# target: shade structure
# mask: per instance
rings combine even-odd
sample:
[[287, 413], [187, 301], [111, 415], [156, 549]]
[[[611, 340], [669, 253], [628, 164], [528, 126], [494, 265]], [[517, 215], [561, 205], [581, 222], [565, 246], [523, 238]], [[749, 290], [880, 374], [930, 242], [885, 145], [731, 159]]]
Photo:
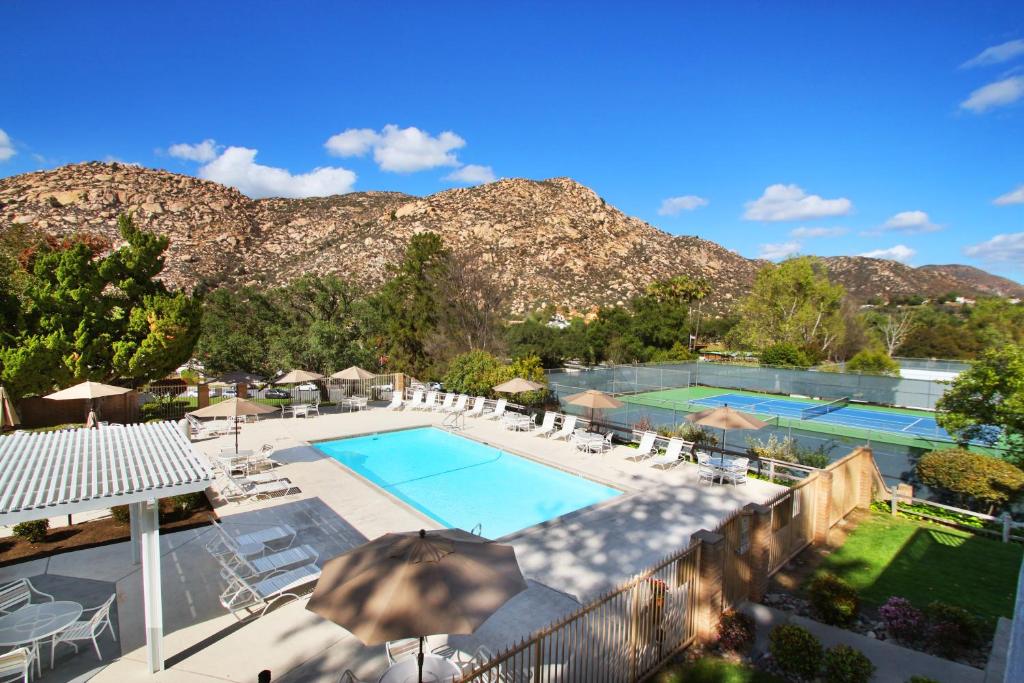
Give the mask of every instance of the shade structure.
[[[233, 397], [190, 412], [194, 417], [223, 417], [236, 418], [240, 416], [265, 414], [277, 412], [278, 408], [256, 403], [245, 399]], [[238, 452], [238, 431], [237, 426], [234, 430], [235, 438], [235, 451]]]
[[619, 408], [624, 406], [624, 403], [605, 393], [591, 389], [575, 394], [570, 395], [564, 399], [566, 403], [595, 410]]
[[739, 429], [760, 429], [769, 425], [765, 422], [752, 415], [735, 410], [727, 406], [721, 406], [716, 408], [693, 413], [687, 416], [686, 420], [695, 424], [726, 430]]
[[513, 379], [500, 384], [493, 387], [493, 391], [505, 393], [520, 393], [544, 389], [545, 385], [519, 377]]
[[13, 401], [4, 387], [0, 386], [0, 430], [8, 428], [14, 428], [20, 424], [20, 419], [15, 409]]
[[325, 379], [325, 377], [319, 373], [303, 370], [293, 370], [273, 381], [277, 384], [296, 384], [305, 382], [316, 381]]
[[377, 375], [357, 366], [352, 366], [350, 367], [332, 374], [330, 377], [334, 379], [347, 380], [365, 380], [374, 378]]
[[470, 634], [510, 599], [527, 588], [512, 547], [479, 540], [463, 540], [462, 536], [474, 537], [460, 530], [387, 534], [326, 562], [320, 578], [306, 608], [350, 631], [368, 646], [392, 640], [438, 634]]
[[118, 395], [130, 392], [130, 388], [121, 387], [90, 381], [86, 381], [71, 387], [49, 394], [44, 398], [55, 400], [70, 400], [93, 399], [109, 396]]

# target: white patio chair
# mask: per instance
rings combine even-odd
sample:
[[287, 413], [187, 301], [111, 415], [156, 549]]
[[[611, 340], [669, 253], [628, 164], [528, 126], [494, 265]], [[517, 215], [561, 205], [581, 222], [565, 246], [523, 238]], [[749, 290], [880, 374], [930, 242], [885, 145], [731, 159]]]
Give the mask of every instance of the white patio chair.
[[411, 398], [408, 404], [408, 408], [412, 410], [420, 410], [424, 401], [424, 392], [421, 390], [414, 390]]
[[233, 570], [225, 568], [228, 575], [228, 586], [220, 595], [220, 602], [237, 620], [242, 621], [238, 613], [263, 605], [260, 617], [277, 601], [288, 597], [297, 598], [299, 589], [317, 580], [320, 576], [321, 570], [316, 564], [310, 564], [258, 577], [251, 582]]
[[436, 403], [437, 395], [436, 391], [431, 390], [427, 392], [423, 402], [417, 405], [415, 409], [422, 410], [432, 410]]
[[28, 578], [21, 578], [6, 584], [0, 587], [0, 614], [5, 614], [13, 612], [20, 608], [30, 604], [37, 604], [41, 602], [52, 602], [56, 599], [52, 595], [36, 589]]
[[260, 554], [266, 551], [279, 550], [290, 547], [297, 535], [296, 530], [287, 524], [276, 525], [236, 535], [230, 533], [222, 522], [214, 522], [213, 526], [216, 532], [223, 537], [235, 553], [244, 555], [248, 557]]
[[[385, 650], [389, 665], [392, 665], [407, 658], [416, 656], [419, 651], [419, 638], [406, 638], [392, 641], [385, 642]], [[427, 636], [424, 640], [424, 652], [431, 652], [445, 646], [447, 641], [443, 636]]]
[[550, 411], [546, 411], [542, 423], [538, 429], [534, 432], [536, 436], [549, 436], [555, 429], [555, 422], [557, 414]]
[[707, 452], [697, 451], [698, 471], [698, 483], [705, 481], [713, 485], [715, 480], [720, 477], [721, 471], [717, 468], [711, 465], [710, 458], [712, 457]]
[[747, 479], [747, 474], [749, 459], [745, 457], [734, 458], [727, 466], [721, 468], [720, 473], [723, 483], [727, 478], [733, 485], [745, 484]]
[[89, 612], [93, 612], [92, 616], [85, 620], [76, 621], [67, 628], [54, 636], [51, 646], [51, 668], [53, 668], [56, 648], [60, 643], [69, 643], [78, 653], [78, 647], [75, 641], [91, 640], [99, 660], [103, 660], [102, 654], [98, 645], [97, 639], [108, 628], [116, 643], [117, 637], [110, 618], [110, 610], [116, 598], [116, 593], [114, 593], [98, 607], [83, 610], [83, 615]]
[[456, 413], [464, 411], [469, 398], [468, 395], [462, 394], [457, 399], [453, 405], [446, 409], [444, 409], [444, 412], [451, 413]]
[[315, 401], [308, 405], [307, 411], [307, 415], [314, 413], [318, 416], [321, 416], [320, 409], [320, 400], [318, 397]]
[[635, 450], [631, 449], [627, 449], [625, 457], [635, 460], [640, 460], [652, 456], [656, 451], [655, 447], [658, 436], [656, 432], [642, 432], [639, 447]]
[[453, 393], [447, 393], [444, 397], [442, 403], [433, 406], [433, 411], [438, 412], [448, 412], [453, 406], [456, 395]]
[[599, 452], [603, 453], [607, 451], [610, 451], [613, 447], [614, 432], [609, 431], [605, 436], [603, 440], [600, 445]]
[[666, 469], [673, 467], [683, 462], [681, 455], [685, 443], [682, 439], [676, 438], [671, 438], [665, 453], [654, 457], [650, 460], [650, 464], [655, 467]]
[[499, 419], [504, 415], [508, 399], [502, 398], [497, 400], [493, 409], [483, 411], [481, 417], [488, 419]]
[[482, 396], [477, 396], [474, 400], [473, 407], [465, 414], [470, 417], [479, 417], [483, 412], [486, 405], [486, 399]]
[[404, 404], [402, 397], [400, 393], [396, 391], [392, 393], [391, 402], [386, 406], [388, 410], [399, 410], [403, 408]]
[[570, 415], [564, 417], [561, 428], [559, 431], [553, 433], [550, 438], [557, 440], [564, 439], [568, 440], [573, 435], [577, 420], [577, 416]]
[[0, 655], [0, 683], [13, 683], [17, 681], [28, 683], [31, 669], [37, 653], [31, 648], [23, 646]]

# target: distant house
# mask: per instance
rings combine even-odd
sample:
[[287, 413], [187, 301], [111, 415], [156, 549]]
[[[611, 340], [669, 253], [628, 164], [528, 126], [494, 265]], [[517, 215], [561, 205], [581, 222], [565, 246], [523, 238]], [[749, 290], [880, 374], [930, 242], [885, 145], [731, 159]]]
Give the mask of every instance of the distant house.
[[962, 296], [957, 296], [954, 301], [960, 305], [972, 305], [976, 303], [974, 299], [967, 298]]
[[557, 314], [552, 315], [547, 324], [548, 328], [549, 327], [560, 329], [564, 329], [570, 326], [569, 320], [568, 322], [563, 315], [555, 313]]

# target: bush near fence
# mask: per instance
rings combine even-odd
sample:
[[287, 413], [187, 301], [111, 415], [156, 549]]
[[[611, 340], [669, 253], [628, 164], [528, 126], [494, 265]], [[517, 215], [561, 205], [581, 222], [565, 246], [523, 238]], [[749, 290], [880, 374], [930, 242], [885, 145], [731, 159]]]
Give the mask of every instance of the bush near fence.
[[771, 576], [808, 545], [827, 543], [831, 528], [857, 508], [869, 507], [879, 480], [871, 449], [859, 448], [822, 470], [817, 470], [763, 504], [749, 504], [728, 517], [715, 529], [695, 532], [688, 547], [673, 552], [667, 558], [561, 620], [537, 632], [466, 674], [462, 680], [478, 682], [497, 680], [536, 681], [579, 680], [628, 681], [643, 680], [653, 675], [677, 654], [696, 643], [706, 643], [714, 640], [722, 614], [747, 600], [758, 601], [763, 597]]

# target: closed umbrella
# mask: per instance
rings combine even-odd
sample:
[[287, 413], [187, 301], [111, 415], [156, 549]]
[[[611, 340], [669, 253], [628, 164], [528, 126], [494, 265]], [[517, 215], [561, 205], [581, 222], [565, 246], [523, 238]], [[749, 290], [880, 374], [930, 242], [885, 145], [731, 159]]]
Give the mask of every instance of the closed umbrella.
[[754, 430], [769, 426], [767, 423], [750, 414], [735, 410], [726, 405], [690, 414], [685, 419], [692, 423], [722, 429], [723, 433], [722, 446], [724, 450], [725, 444], [726, 431], [733, 429]]
[[20, 424], [20, 419], [15, 409], [13, 401], [4, 387], [0, 386], [0, 430], [7, 428], [14, 428]]
[[95, 411], [95, 399], [108, 396], [119, 395], [130, 392], [130, 388], [121, 387], [90, 381], [86, 381], [73, 386], [50, 394], [43, 398], [54, 400], [90, 400], [90, 409], [86, 421], [86, 427], [92, 427], [97, 426], [97, 417]]
[[620, 408], [624, 406], [624, 403], [607, 394], [596, 390], [591, 389], [579, 393], [570, 395], [564, 399], [566, 403], [590, 409], [590, 422], [593, 423], [594, 415], [597, 410]]
[[423, 639], [430, 634], [470, 634], [510, 599], [527, 588], [512, 547], [483, 541], [461, 530], [389, 533], [326, 562], [306, 608], [354, 633], [366, 646], [404, 638], [420, 638], [419, 681], [423, 674]]
[[[264, 414], [277, 412], [277, 408], [234, 397], [190, 412], [194, 417], [227, 417], [236, 420], [239, 416]], [[236, 423], [234, 431], [235, 437], [235, 452], [238, 453], [238, 428]]]

